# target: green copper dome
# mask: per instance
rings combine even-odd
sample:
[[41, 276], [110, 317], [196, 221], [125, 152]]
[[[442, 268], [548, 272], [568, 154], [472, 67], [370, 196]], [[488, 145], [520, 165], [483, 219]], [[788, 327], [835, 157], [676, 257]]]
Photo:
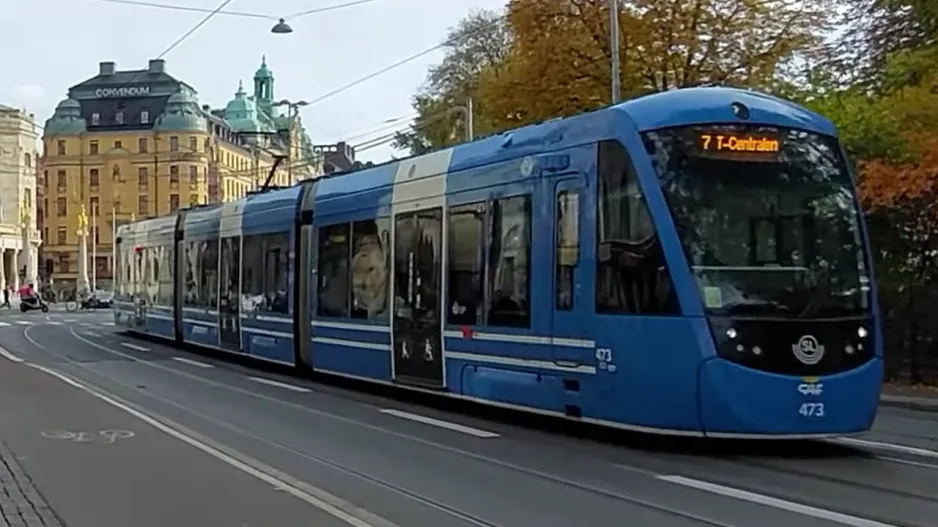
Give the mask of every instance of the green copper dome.
[[267, 128], [260, 121], [255, 103], [247, 97], [247, 95], [243, 88], [243, 84], [239, 81], [239, 86], [234, 99], [228, 102], [225, 109], [224, 119], [234, 131], [238, 132], [255, 133], [263, 131]]
[[161, 131], [205, 131], [207, 127], [204, 116], [195, 97], [187, 91], [183, 90], [176, 93], [168, 98], [164, 112], [157, 120], [154, 128]]
[[266, 63], [266, 58], [265, 54], [262, 58], [262, 63], [260, 67], [255, 71], [254, 79], [268, 79], [273, 78], [273, 73], [268, 67]]
[[87, 126], [85, 119], [81, 115], [81, 106], [79, 102], [71, 98], [67, 98], [58, 104], [52, 117], [46, 121], [44, 129], [44, 135], [76, 135], [86, 132]]

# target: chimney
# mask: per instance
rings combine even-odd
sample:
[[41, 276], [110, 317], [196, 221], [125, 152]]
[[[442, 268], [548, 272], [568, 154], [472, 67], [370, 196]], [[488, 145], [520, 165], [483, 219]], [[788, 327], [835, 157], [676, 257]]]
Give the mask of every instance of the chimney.
[[161, 59], [155, 59], [149, 61], [148, 70], [149, 73], [165, 73], [165, 61]]
[[99, 75], [113, 75], [115, 72], [115, 62], [99, 62]]

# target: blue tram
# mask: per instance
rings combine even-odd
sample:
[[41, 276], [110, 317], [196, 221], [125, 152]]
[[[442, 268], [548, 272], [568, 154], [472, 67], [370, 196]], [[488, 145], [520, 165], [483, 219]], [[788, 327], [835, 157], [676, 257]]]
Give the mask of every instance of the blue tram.
[[114, 321], [130, 330], [326, 373], [633, 430], [714, 437], [799, 438], [859, 433], [869, 429], [875, 417], [882, 375], [882, 344], [869, 249], [853, 180], [831, 122], [787, 101], [748, 91], [711, 86], [656, 94], [583, 115], [545, 122], [433, 153], [248, 196], [237, 202], [199, 207], [125, 226], [118, 231], [119, 274]]

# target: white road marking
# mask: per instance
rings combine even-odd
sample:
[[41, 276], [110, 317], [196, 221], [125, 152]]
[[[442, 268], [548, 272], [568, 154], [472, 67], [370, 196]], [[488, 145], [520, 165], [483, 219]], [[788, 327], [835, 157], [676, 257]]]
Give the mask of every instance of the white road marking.
[[272, 386], [278, 387], [297, 392], [306, 393], [311, 391], [310, 389], [303, 387], [268, 379], [260, 377], [256, 377], [250, 376], [249, 379], [256, 382]]
[[33, 322], [30, 321], [20, 320], [15, 322], [17, 323], [15, 324], [24, 325], [33, 325]]
[[50, 325], [61, 325], [62, 323], [63, 322], [55, 321], [50, 321], [46, 323]]
[[24, 362], [23, 359], [13, 354], [4, 348], [0, 347], [0, 355], [10, 361], [16, 363], [20, 363]]
[[133, 344], [129, 343], [121, 342], [120, 344], [124, 347], [138, 351], [146, 352], [151, 350], [147, 348]]
[[115, 326], [115, 323], [111, 322], [106, 322], [101, 324], [101, 325], [106, 326], [111, 326], [111, 327]]
[[30, 365], [35, 368], [87, 393], [108, 404], [125, 412], [164, 433], [186, 444], [268, 484], [284, 491], [306, 503], [321, 510], [353, 527], [399, 527], [393, 523], [349, 503], [323, 490], [297, 480], [259, 462], [227, 448], [222, 445], [214, 446], [193, 436], [186, 433], [98, 391], [63, 374], [40, 365]]
[[0, 322], [0, 327], [7, 327], [11, 326], [11, 324], [6, 322]]
[[75, 319], [64, 319], [63, 322], [70, 323], [74, 323], [78, 321]]
[[829, 441], [849, 446], [856, 447], [864, 447], [874, 449], [885, 450], [924, 457], [938, 459], [938, 451], [898, 444], [852, 438], [837, 438]]
[[394, 409], [382, 409], [381, 412], [386, 414], [405, 419], [470, 435], [481, 438], [494, 438], [501, 436], [497, 433], [437, 419], [426, 416], [415, 414]]
[[180, 357], [172, 357], [172, 359], [181, 363], [203, 368], [213, 368], [213, 365], [186, 358]]
[[892, 463], [903, 464], [910, 466], [914, 466], [919, 468], [923, 468], [933, 470], [938, 470], [938, 465], [929, 463], [918, 462], [899, 458], [895, 458], [884, 456], [875, 456], [875, 458], [880, 460], [885, 461]]
[[101, 335], [97, 333], [89, 331], [85, 331], [82, 333], [88, 336], [99, 338], [101, 337]]
[[836, 512], [823, 509], [730, 487], [676, 475], [657, 475], [657, 479], [671, 483], [762, 505], [779, 509], [798, 514], [853, 527], [898, 527], [898, 526]]

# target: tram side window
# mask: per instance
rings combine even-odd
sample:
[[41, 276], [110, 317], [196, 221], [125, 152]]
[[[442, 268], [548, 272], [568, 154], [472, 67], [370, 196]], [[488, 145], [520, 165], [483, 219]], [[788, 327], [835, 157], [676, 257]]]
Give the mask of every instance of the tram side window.
[[200, 258], [200, 252], [205, 242], [197, 241], [186, 241], [184, 247], [184, 255], [182, 268], [183, 280], [183, 305], [187, 307], [200, 307], [199, 292], [200, 288], [199, 284], [200, 274], [199, 270]]
[[198, 256], [199, 258], [199, 284], [198, 293], [199, 305], [212, 308], [217, 308], [218, 304], [218, 252], [219, 246], [217, 238], [203, 242], [202, 249]]
[[487, 269], [489, 291], [487, 310], [488, 316], [487, 325], [511, 327], [530, 327], [530, 266], [531, 244], [531, 205], [529, 196], [517, 196], [496, 200], [492, 203]]
[[247, 236], [244, 239], [243, 257], [242, 310], [277, 313], [288, 313], [289, 233], [277, 233]]
[[596, 312], [603, 313], [656, 315], [677, 314], [680, 310], [658, 236], [628, 151], [618, 141], [605, 141], [599, 144], [599, 183], [597, 187], [597, 225]]
[[158, 264], [157, 277], [157, 305], [171, 306], [173, 302], [173, 292], [172, 267], [174, 251], [172, 245], [154, 247], [153, 249], [156, 253], [155, 258]]
[[317, 315], [327, 317], [349, 317], [350, 286], [349, 282], [351, 233], [349, 224], [337, 224], [319, 228], [318, 274], [319, 283], [318, 290]]
[[352, 224], [352, 236], [350, 270], [351, 294], [351, 318], [374, 320], [381, 320], [388, 318], [388, 295], [390, 272], [390, 264], [388, 247], [390, 239], [390, 222], [388, 218], [379, 218], [375, 220], [358, 221]]
[[448, 298], [447, 323], [455, 325], [475, 325], [482, 324], [485, 280], [485, 258], [484, 254], [485, 242], [486, 208], [484, 202], [452, 206], [448, 215], [448, 256], [447, 283]]
[[569, 311], [573, 309], [574, 295], [574, 273], [579, 261], [579, 193], [575, 190], [564, 190], [557, 195], [555, 226], [556, 237], [555, 258], [555, 306], [557, 310]]

